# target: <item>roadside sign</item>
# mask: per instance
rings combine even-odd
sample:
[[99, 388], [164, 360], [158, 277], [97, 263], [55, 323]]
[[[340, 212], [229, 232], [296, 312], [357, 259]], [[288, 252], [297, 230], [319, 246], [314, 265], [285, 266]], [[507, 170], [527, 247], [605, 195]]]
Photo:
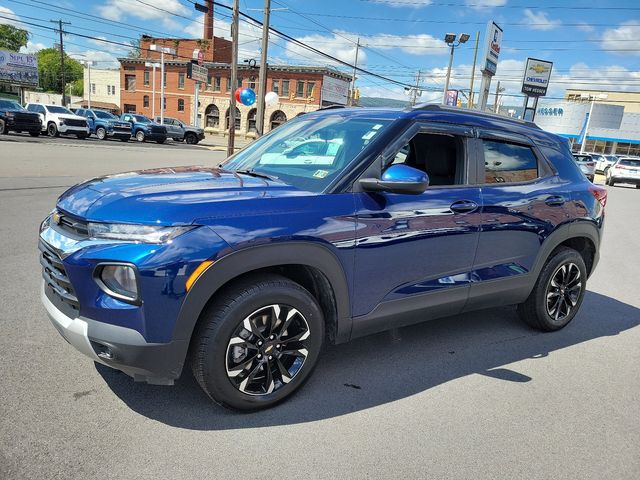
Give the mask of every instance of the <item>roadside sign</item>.
[[206, 83], [208, 75], [208, 68], [192, 62], [188, 64], [187, 74], [187, 78], [192, 79], [196, 81]]
[[502, 28], [497, 25], [494, 21], [490, 21], [487, 26], [485, 42], [485, 50], [483, 63], [480, 71], [485, 75], [492, 76], [496, 74], [499, 56], [501, 47], [503, 32]]
[[18, 53], [10, 51], [0, 50], [0, 82], [5, 82], [13, 85], [34, 86], [38, 86], [38, 70], [37, 59], [35, 55]]
[[452, 90], [447, 90], [445, 100], [445, 104], [449, 106], [457, 106], [458, 98], [458, 90], [456, 90], [450, 89]]
[[554, 63], [546, 61], [532, 58], [528, 58], [526, 64], [521, 92], [528, 95], [537, 97], [546, 95], [553, 64]]

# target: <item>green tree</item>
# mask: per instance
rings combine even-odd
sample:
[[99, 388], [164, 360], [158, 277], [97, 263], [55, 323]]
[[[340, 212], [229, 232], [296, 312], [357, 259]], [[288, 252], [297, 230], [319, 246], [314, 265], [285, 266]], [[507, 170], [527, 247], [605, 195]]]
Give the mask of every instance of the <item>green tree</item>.
[[83, 96], [84, 94], [84, 83], [83, 79], [79, 79], [72, 82], [70, 87], [71, 93], [69, 93], [73, 96]]
[[0, 49], [6, 49], [12, 51], [19, 51], [21, 47], [26, 47], [29, 37], [29, 33], [25, 30], [12, 26], [13, 25], [2, 24], [0, 27]]
[[[59, 49], [49, 48], [37, 52], [38, 67], [40, 80], [40, 87], [45, 91], [58, 93], [62, 93], [60, 54]], [[68, 83], [83, 79], [83, 66], [77, 61], [65, 54], [64, 62], [65, 68], [65, 81]]]

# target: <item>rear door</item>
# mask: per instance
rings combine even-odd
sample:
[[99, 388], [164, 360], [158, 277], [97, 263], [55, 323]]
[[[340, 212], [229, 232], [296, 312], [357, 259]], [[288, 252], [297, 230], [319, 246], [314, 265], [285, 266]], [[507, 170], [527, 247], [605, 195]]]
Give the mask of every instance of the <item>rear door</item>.
[[571, 198], [569, 184], [558, 177], [550, 164], [527, 137], [485, 130], [479, 132], [478, 152], [481, 159], [478, 174], [482, 198], [481, 226], [477, 251], [472, 273], [473, 279], [467, 309], [471, 310], [498, 304], [509, 304], [524, 300], [518, 297], [523, 292], [523, 285], [530, 280], [526, 275], [531, 269], [544, 239], [560, 224], [567, 221], [565, 205]]

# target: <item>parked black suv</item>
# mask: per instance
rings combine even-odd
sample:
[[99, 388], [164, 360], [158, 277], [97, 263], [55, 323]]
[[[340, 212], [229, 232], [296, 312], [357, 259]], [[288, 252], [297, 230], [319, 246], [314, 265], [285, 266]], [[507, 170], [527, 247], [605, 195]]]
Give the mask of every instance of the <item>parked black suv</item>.
[[17, 133], [24, 131], [28, 131], [30, 135], [35, 137], [39, 136], [42, 126], [39, 114], [29, 112], [25, 109], [17, 102], [13, 100], [4, 99], [0, 99], [0, 135], [13, 131]]

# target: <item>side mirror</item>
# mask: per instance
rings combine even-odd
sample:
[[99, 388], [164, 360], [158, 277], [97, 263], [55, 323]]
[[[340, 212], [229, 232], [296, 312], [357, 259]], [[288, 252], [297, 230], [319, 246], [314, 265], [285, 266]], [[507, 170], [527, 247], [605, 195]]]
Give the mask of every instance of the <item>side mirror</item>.
[[427, 174], [420, 170], [401, 164], [392, 165], [385, 170], [381, 179], [369, 178], [361, 179], [359, 182], [363, 189], [370, 192], [386, 192], [404, 194], [420, 194], [424, 192], [429, 184], [429, 179]]

